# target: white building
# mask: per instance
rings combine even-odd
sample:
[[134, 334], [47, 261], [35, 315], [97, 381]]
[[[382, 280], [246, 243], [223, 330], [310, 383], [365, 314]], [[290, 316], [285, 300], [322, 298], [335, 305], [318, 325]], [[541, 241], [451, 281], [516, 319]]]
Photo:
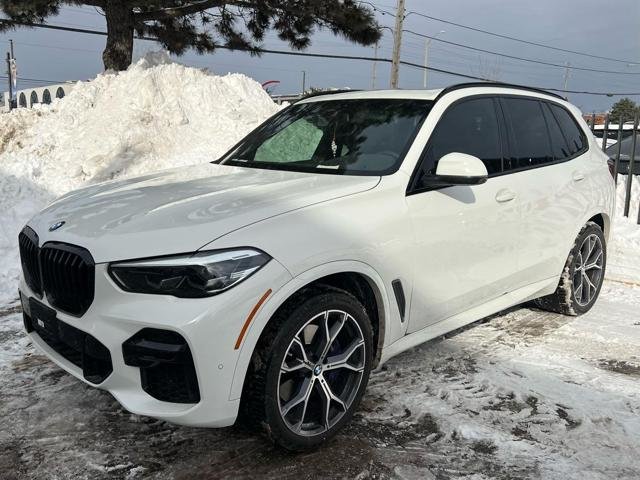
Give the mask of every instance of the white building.
[[[50, 104], [53, 98], [62, 98], [68, 94], [74, 86], [74, 83], [65, 83], [63, 84], [59, 84], [21, 90], [17, 91], [16, 97], [17, 107], [20, 108], [29, 108], [38, 103]], [[9, 100], [9, 92], [4, 92], [4, 110], [8, 110]]]

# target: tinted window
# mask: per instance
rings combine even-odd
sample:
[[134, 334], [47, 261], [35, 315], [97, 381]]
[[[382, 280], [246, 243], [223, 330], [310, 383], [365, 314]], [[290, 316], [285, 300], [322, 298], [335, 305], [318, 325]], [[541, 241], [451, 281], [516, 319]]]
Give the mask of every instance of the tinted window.
[[570, 150], [567, 143], [560, 126], [555, 118], [551, 113], [549, 105], [543, 102], [543, 108], [549, 129], [553, 155], [555, 160], [563, 160], [571, 156]]
[[501, 172], [502, 168], [502, 157], [498, 124], [494, 102], [491, 98], [477, 98], [458, 103], [447, 110], [442, 116], [430, 138], [421, 166], [422, 176], [435, 173], [438, 160], [449, 153], [456, 152], [472, 155], [481, 159], [485, 164], [489, 174]]
[[522, 169], [548, 163], [554, 161], [547, 127], [540, 102], [536, 100], [515, 98], [502, 98], [504, 109], [511, 129], [511, 158], [507, 169]]
[[550, 107], [559, 124], [568, 144], [570, 155], [573, 155], [581, 151], [585, 148], [585, 137], [572, 115], [563, 108], [555, 104], [551, 104]]
[[268, 120], [244, 140], [220, 162], [226, 164], [257, 168], [362, 175], [380, 175], [395, 171], [403, 160], [404, 154], [431, 107], [431, 102], [407, 99], [365, 99], [361, 100], [329, 100], [295, 104]]

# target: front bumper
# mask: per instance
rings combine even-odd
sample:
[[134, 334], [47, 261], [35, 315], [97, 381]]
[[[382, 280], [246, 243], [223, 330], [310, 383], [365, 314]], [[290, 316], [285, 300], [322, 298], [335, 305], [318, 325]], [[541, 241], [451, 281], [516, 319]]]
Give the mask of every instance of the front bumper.
[[[222, 294], [202, 299], [183, 299], [169, 296], [134, 294], [121, 291], [108, 276], [106, 264], [96, 264], [95, 301], [80, 319], [58, 311], [55, 318], [84, 338], [94, 339], [108, 350], [112, 369], [101, 382], [101, 376], [86, 376], [78, 362], [54, 349], [36, 329], [28, 333], [34, 344], [63, 369], [89, 384], [108, 391], [130, 412], [153, 417], [184, 425], [211, 427], [223, 427], [233, 424], [237, 416], [240, 398], [232, 398], [231, 390], [236, 372], [236, 365], [241, 349], [234, 348], [245, 320], [260, 298], [270, 289], [275, 292], [291, 278], [289, 272], [273, 258], [265, 267], [243, 282]], [[185, 340], [195, 368], [199, 396], [182, 403], [162, 401], [149, 394], [143, 387], [144, 375], [140, 375], [142, 366], [125, 358], [128, 347], [122, 345], [144, 329], [175, 332]], [[29, 316], [28, 299], [35, 296], [23, 280], [19, 286], [26, 312]], [[49, 307], [46, 298], [39, 301]], [[244, 371], [236, 373], [244, 376]]]

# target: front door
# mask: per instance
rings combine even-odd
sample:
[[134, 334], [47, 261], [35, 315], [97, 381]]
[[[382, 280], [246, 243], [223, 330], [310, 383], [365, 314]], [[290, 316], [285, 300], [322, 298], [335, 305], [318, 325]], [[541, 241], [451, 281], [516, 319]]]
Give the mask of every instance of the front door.
[[[410, 252], [414, 260], [413, 282], [408, 333], [414, 332], [493, 299], [512, 289], [512, 279], [518, 272], [517, 258], [520, 216], [517, 192], [511, 184], [510, 175], [503, 175], [503, 120], [498, 109], [497, 101], [490, 97], [483, 96], [463, 100], [455, 103], [445, 111], [431, 136], [421, 160], [417, 176], [407, 197], [415, 238], [414, 252]], [[434, 174], [438, 159], [451, 152], [459, 152], [473, 155], [484, 161], [490, 177], [485, 184], [470, 186], [456, 186], [424, 191], [420, 187], [420, 176]]]

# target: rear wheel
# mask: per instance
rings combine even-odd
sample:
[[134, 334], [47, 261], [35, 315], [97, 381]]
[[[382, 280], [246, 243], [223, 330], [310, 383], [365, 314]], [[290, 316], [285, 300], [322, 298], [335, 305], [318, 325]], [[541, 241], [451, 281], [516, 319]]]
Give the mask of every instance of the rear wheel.
[[588, 222], [580, 232], [568, 257], [557, 290], [552, 294], [535, 300], [536, 305], [543, 309], [569, 315], [579, 315], [589, 311], [598, 297], [604, 278], [606, 263], [606, 246], [604, 236], [601, 227], [593, 222]]
[[289, 450], [305, 450], [316, 446], [333, 436], [349, 421], [358, 405], [368, 382], [372, 359], [372, 333], [370, 321], [364, 308], [352, 295], [341, 290], [313, 289], [294, 300], [293, 304], [279, 312], [261, 341], [252, 361], [252, 371], [246, 381], [243, 401], [254, 419], [260, 422], [272, 440]]

